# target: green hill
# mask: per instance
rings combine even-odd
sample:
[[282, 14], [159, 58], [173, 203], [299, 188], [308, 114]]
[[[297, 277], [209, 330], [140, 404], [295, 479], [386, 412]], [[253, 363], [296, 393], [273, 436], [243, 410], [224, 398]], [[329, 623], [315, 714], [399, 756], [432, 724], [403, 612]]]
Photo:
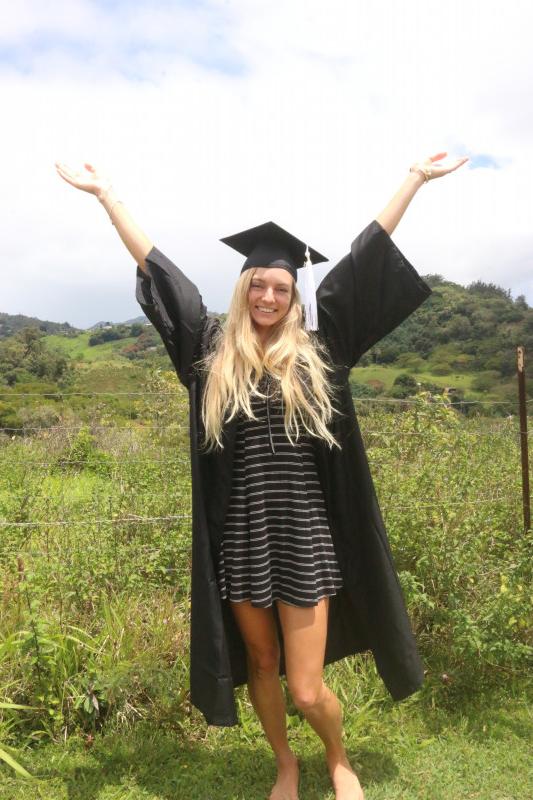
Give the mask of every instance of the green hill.
[[[365, 354], [351, 373], [352, 392], [355, 398], [405, 399], [424, 389], [440, 395], [445, 392], [456, 401], [467, 400], [471, 407], [462, 409], [467, 413], [482, 410], [476, 402], [485, 403], [484, 413], [516, 414], [516, 345], [522, 345], [533, 354], [533, 310], [522, 295], [513, 300], [507, 290], [479, 281], [464, 287], [434, 274], [424, 277], [434, 291], [426, 302], [400, 326]], [[99, 375], [108, 374], [109, 391], [118, 390], [128, 372], [128, 391], [142, 391], [147, 368], [172, 369], [167, 353], [156, 331], [149, 323], [136, 321], [114, 325], [102, 324], [88, 331], [76, 330], [66, 323], [49, 323], [27, 317], [2, 314], [0, 320], [0, 384], [5, 387], [0, 404], [0, 424], [21, 419], [9, 396], [31, 389], [37, 393], [66, 392], [71, 386], [93, 392], [95, 374], [87, 367], [99, 364]], [[55, 405], [54, 413], [46, 412], [45, 417], [55, 418], [62, 413]], [[528, 381], [529, 394], [533, 389], [532, 379]], [[15, 331], [6, 336], [6, 329]], [[492, 407], [491, 401], [501, 405]]]
[[65, 336], [70, 335], [76, 336], [79, 330], [72, 326], [67, 322], [61, 323], [46, 321], [20, 314], [14, 315], [0, 312], [0, 340], [6, 338], [15, 334], [21, 330], [28, 327], [34, 327], [45, 333], [59, 333]]
[[467, 287], [445, 280], [436, 274], [425, 277], [433, 292], [423, 305], [400, 326], [363, 357], [362, 366], [372, 363], [392, 363], [415, 355], [443, 368], [450, 367], [468, 368], [475, 371], [496, 370], [503, 376], [514, 374], [516, 368], [514, 350], [519, 343], [529, 349], [533, 348], [533, 308], [529, 307], [523, 296], [512, 299], [507, 291], [492, 284], [485, 284], [479, 281]]
[[434, 291], [426, 302], [400, 326], [364, 355], [352, 373], [353, 392], [357, 396], [390, 395], [394, 397], [407, 397], [417, 385], [435, 390], [447, 387], [459, 398], [504, 400], [514, 404], [516, 397], [516, 346], [523, 345], [529, 353], [533, 352], [533, 308], [529, 307], [523, 295], [512, 300], [509, 292], [495, 285], [478, 281], [466, 287], [443, 279], [439, 274], [424, 277]]

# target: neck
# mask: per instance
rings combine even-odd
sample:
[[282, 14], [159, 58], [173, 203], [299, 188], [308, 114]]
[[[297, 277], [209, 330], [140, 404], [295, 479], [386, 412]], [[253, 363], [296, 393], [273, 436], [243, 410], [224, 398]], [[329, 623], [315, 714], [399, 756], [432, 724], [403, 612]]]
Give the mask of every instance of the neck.
[[256, 328], [256, 333], [264, 351], [264, 349], [273, 331], [269, 328]]

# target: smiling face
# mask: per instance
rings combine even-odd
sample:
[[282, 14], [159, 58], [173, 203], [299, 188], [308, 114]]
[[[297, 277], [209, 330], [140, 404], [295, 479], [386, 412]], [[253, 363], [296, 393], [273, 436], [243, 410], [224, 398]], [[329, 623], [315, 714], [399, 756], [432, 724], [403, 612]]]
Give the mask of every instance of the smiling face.
[[254, 326], [262, 336], [268, 335], [270, 331], [287, 313], [291, 305], [294, 281], [290, 273], [286, 269], [275, 267], [256, 268], [250, 286], [248, 294], [248, 301], [250, 313]]

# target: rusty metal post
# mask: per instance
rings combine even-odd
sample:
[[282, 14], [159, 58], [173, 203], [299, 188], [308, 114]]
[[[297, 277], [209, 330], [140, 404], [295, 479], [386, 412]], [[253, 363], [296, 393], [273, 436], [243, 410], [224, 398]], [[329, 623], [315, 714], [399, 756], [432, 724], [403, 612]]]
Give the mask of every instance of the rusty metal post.
[[519, 403], [520, 432], [521, 448], [522, 482], [523, 514], [525, 531], [529, 530], [531, 526], [530, 505], [529, 468], [526, 398], [525, 363], [525, 349], [522, 345], [517, 348], [517, 371], [518, 381]]

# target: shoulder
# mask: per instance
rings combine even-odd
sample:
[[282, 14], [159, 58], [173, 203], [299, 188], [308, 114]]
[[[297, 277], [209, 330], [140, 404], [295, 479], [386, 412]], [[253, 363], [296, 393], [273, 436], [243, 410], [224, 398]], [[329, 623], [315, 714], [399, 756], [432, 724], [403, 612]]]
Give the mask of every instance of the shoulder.
[[219, 317], [207, 315], [205, 322], [203, 336], [203, 345], [207, 353], [215, 349], [223, 334], [223, 327]]
[[338, 384], [346, 379], [346, 366], [333, 354], [335, 353], [334, 344], [324, 328], [321, 325], [318, 330], [310, 331], [311, 341], [318, 356], [330, 371], [328, 377], [329, 382]]
[[193, 363], [196, 372], [202, 372], [202, 367], [205, 368], [206, 362], [209, 358], [213, 356], [223, 335], [223, 329], [221, 321], [216, 317], [207, 314], [204, 319], [202, 330], [194, 356]]

